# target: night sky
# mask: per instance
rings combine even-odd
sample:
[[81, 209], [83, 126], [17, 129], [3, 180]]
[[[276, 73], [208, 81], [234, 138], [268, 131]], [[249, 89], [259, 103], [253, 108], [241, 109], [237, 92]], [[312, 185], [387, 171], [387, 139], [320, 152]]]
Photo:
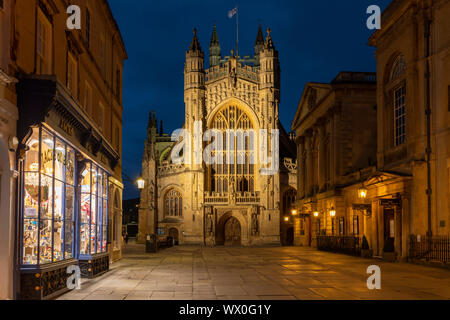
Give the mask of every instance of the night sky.
[[[119, 25], [130, 58], [125, 62], [124, 81], [123, 145], [123, 172], [134, 180], [141, 173], [141, 159], [144, 146], [149, 111], [156, 111], [158, 122], [163, 119], [165, 132], [170, 133], [183, 125], [184, 113], [183, 73], [185, 54], [191, 41], [193, 28], [198, 28], [198, 36], [207, 62], [212, 26], [216, 23], [223, 56], [236, 47], [236, 18], [228, 19], [228, 11], [236, 7], [236, 1], [224, 0], [150, 0], [109, 0], [114, 15]], [[280, 119], [288, 132], [306, 82], [330, 82], [341, 71], [376, 71], [374, 49], [367, 45], [371, 31], [366, 28], [367, 6], [375, 4], [383, 9], [389, 4], [390, 0], [340, 0], [315, 1], [293, 0], [289, 1], [241, 0], [239, 4], [239, 51], [241, 56], [252, 55], [258, 27], [261, 22], [264, 32], [270, 26], [276, 48], [279, 52], [281, 67], [281, 90]], [[125, 180], [124, 199], [139, 197], [139, 192], [132, 184]]]

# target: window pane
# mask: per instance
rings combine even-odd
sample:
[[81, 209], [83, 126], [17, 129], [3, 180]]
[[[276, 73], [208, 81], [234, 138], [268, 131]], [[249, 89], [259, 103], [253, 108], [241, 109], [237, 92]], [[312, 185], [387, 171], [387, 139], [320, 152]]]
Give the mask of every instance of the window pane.
[[58, 139], [56, 139], [55, 156], [55, 178], [59, 180], [64, 181], [65, 173], [66, 153], [65, 149], [65, 145]]
[[52, 178], [45, 175], [41, 175], [41, 197], [40, 208], [41, 206], [40, 218], [43, 219], [48, 218], [52, 218], [52, 200], [53, 196], [52, 183]]
[[97, 203], [98, 207], [97, 214], [97, 220], [96, 220], [98, 224], [102, 224], [103, 218], [103, 203], [102, 198], [97, 198]]
[[73, 221], [74, 213], [74, 187], [70, 186], [66, 186], [65, 199], [65, 215], [64, 219], [68, 221]]
[[38, 219], [24, 219], [23, 238], [23, 264], [32, 265], [37, 264], [38, 250]]
[[75, 152], [71, 147], [67, 146], [67, 151], [66, 170], [66, 183], [72, 185], [74, 185], [74, 177], [75, 169], [74, 171], [75, 165]]
[[96, 224], [97, 222], [97, 199], [94, 194], [93, 196], [92, 194], [91, 201], [92, 201], [91, 206], [91, 222], [92, 224]]
[[108, 203], [106, 199], [103, 199], [103, 225], [107, 225], [108, 214], [108, 210], [107, 205]]
[[95, 254], [96, 252], [96, 225], [94, 224], [92, 224], [90, 229], [91, 231], [90, 239], [91, 241], [91, 254]]
[[91, 176], [90, 163], [87, 163], [85, 168], [82, 172], [82, 176], [83, 178], [81, 185], [81, 191], [85, 193], [90, 193], [91, 189]]
[[102, 239], [103, 241], [102, 232], [102, 225], [97, 225], [97, 253], [99, 253], [103, 252], [102, 249]]
[[40, 221], [40, 264], [48, 263], [52, 261], [52, 220], [48, 219], [44, 219]]
[[65, 234], [65, 242], [64, 246], [65, 254], [65, 259], [69, 259], [74, 257], [73, 252], [73, 234], [74, 230], [73, 226], [73, 222], [71, 221], [66, 220], [65, 223], [65, 230], [64, 228]]
[[90, 201], [90, 194], [81, 194], [81, 223], [90, 223], [91, 210]]
[[98, 183], [97, 168], [94, 166], [92, 166], [91, 174], [92, 178], [92, 187], [91, 185], [92, 191], [92, 195], [95, 196], [97, 195]]
[[33, 129], [33, 133], [27, 144], [27, 145], [29, 149], [26, 153], [26, 159], [25, 164], [24, 171], [31, 171], [38, 172], [39, 170], [39, 129]]
[[106, 198], [108, 194], [108, 177], [106, 173], [103, 173], [103, 197]]
[[106, 252], [107, 248], [107, 226], [103, 226], [103, 239], [102, 248], [102, 252]]
[[42, 131], [41, 156], [41, 173], [43, 173], [52, 176], [54, 171], [53, 166], [54, 139], [52, 135], [50, 135], [47, 131], [43, 130]]
[[24, 194], [24, 218], [38, 218], [38, 214], [39, 192], [39, 173], [25, 173], [25, 177], [24, 179], [25, 183]]
[[54, 203], [54, 219], [62, 219], [63, 212], [63, 208], [64, 184], [61, 182], [55, 179]]
[[87, 224], [82, 224], [80, 228], [80, 254], [85, 254], [83, 255], [89, 254], [89, 240], [90, 236], [89, 231], [89, 225]]
[[64, 242], [63, 225], [63, 221], [61, 220], [55, 220], [53, 224], [53, 236], [54, 246], [53, 261], [59, 261], [64, 259]]

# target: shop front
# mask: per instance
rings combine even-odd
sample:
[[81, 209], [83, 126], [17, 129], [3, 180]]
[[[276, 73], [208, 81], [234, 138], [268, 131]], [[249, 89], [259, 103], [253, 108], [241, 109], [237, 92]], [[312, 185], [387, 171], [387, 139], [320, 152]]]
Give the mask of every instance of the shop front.
[[118, 157], [102, 137], [90, 121], [81, 116], [80, 108], [55, 79], [28, 79], [21, 81], [19, 93], [20, 123], [19, 138], [21, 142], [19, 153], [19, 222], [18, 239], [19, 299], [49, 299], [67, 291], [68, 267], [78, 265], [83, 277], [93, 277], [109, 270], [108, 238], [108, 223], [109, 181]]

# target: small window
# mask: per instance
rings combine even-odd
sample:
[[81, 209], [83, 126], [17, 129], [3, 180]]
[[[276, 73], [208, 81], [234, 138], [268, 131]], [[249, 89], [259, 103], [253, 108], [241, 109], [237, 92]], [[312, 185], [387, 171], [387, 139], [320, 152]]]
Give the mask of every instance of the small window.
[[0, 9], [4, 9], [4, 0], [0, 0]]
[[404, 85], [394, 91], [394, 138], [395, 146], [400, 146], [405, 142], [406, 138], [406, 113], [405, 96], [406, 90]]
[[51, 25], [44, 15], [39, 11], [37, 20], [36, 41], [36, 73], [42, 75], [51, 73], [51, 36]]

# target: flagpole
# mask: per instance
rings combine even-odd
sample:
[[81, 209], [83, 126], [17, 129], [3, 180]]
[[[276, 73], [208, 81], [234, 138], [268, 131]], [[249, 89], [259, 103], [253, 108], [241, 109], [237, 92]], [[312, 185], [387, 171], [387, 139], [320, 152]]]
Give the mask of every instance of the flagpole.
[[237, 58], [239, 57], [239, 10], [237, 5], [236, 8], [236, 14], [237, 30], [237, 45], [236, 52], [237, 50], [236, 54]]

